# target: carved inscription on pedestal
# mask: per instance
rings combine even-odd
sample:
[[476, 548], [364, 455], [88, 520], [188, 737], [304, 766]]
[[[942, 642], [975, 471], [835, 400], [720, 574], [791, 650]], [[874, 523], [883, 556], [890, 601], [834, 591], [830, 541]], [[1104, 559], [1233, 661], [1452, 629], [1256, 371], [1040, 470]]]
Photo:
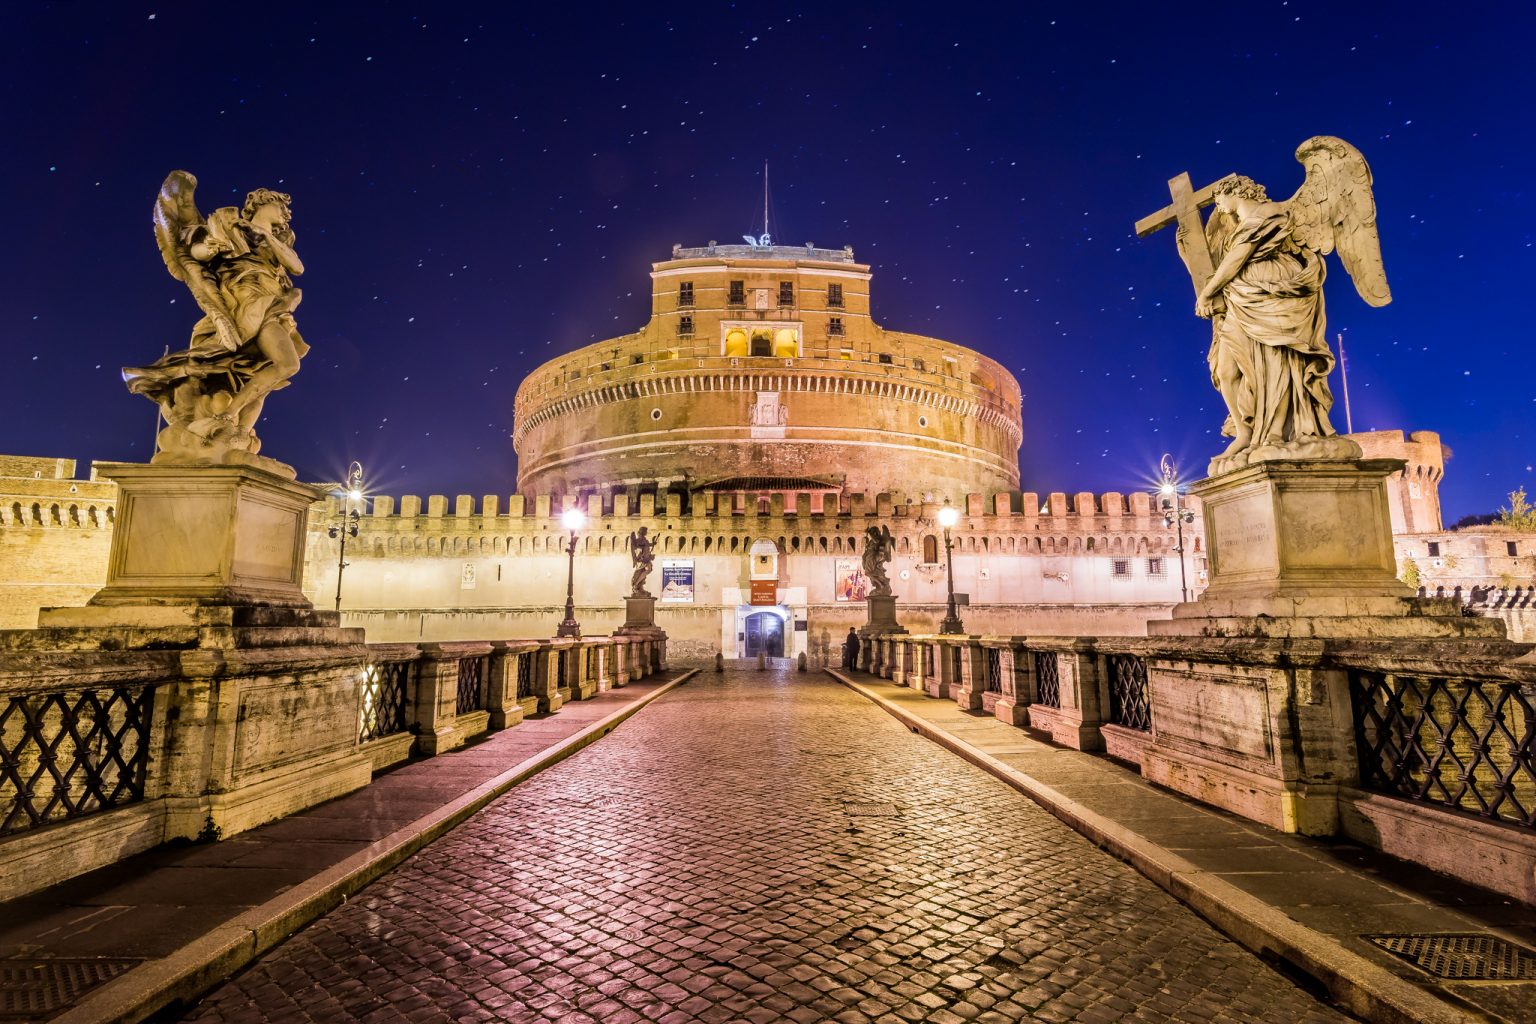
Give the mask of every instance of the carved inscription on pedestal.
[[1213, 567], [1215, 575], [1226, 576], [1272, 571], [1278, 568], [1276, 557], [1276, 541], [1273, 506], [1268, 491], [1258, 491], [1229, 500], [1215, 501], [1210, 509]]

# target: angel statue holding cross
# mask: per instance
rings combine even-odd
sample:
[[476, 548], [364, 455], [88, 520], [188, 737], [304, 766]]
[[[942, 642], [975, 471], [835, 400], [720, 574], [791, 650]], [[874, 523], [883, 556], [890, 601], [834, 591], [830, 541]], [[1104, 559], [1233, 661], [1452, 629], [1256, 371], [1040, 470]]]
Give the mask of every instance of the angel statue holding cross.
[[195, 465], [242, 463], [293, 476], [291, 468], [256, 455], [261, 445], [253, 430], [269, 393], [287, 386], [308, 349], [292, 317], [302, 295], [291, 280], [305, 270], [294, 249], [289, 195], [262, 188], [249, 193], [242, 207], [220, 207], [204, 218], [193, 201], [197, 179], [185, 171], [172, 171], [163, 184], [153, 213], [156, 239], [170, 274], [187, 286], [204, 316], [193, 327], [190, 345], [146, 366], [124, 368], [123, 376], [130, 390], [159, 404], [167, 426], [159, 432], [153, 463]]
[[[1323, 257], [1336, 248], [1361, 297], [1371, 306], [1385, 306], [1391, 298], [1381, 257], [1371, 173], [1360, 151], [1337, 137], [1314, 136], [1297, 148], [1296, 157], [1307, 170], [1303, 185], [1288, 201], [1271, 202], [1262, 184], [1234, 173], [1194, 193], [1185, 174], [1170, 183], [1174, 204], [1136, 225], [1142, 236], [1177, 220], [1178, 247], [1196, 287], [1195, 314], [1212, 320], [1213, 328], [1208, 360], [1212, 380], [1229, 412], [1221, 432], [1233, 442], [1209, 467], [1212, 475], [1271, 459], [1358, 458], [1361, 450], [1353, 441], [1338, 436], [1327, 415], [1334, 401], [1327, 380], [1335, 361], [1326, 341], [1323, 288], [1326, 268]], [[1216, 207], [1202, 230], [1197, 209], [1208, 203]]]

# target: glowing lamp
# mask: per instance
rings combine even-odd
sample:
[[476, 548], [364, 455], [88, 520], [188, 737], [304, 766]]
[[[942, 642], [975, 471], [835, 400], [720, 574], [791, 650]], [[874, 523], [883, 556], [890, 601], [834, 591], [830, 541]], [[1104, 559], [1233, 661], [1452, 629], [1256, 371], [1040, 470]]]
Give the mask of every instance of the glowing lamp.
[[585, 523], [585, 516], [580, 509], [574, 507], [564, 510], [561, 517], [561, 521], [564, 528], [570, 531], [575, 531], [580, 529]]
[[949, 506], [945, 506], [938, 511], [937, 516], [938, 521], [941, 527], [948, 529], [953, 527], [958, 523], [960, 516], [958, 510]]

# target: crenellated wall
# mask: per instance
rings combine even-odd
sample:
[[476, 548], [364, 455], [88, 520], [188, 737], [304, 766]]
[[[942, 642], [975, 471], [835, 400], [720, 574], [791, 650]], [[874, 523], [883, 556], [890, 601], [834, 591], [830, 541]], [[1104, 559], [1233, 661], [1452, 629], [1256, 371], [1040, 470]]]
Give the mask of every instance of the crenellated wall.
[[[347, 547], [342, 596], [348, 624], [365, 626], [372, 641], [542, 635], [562, 616], [568, 563], [559, 513], [578, 504], [590, 518], [578, 536], [573, 589], [578, 619], [593, 633], [620, 626], [630, 573], [629, 536], [643, 525], [655, 541], [656, 559], [688, 559], [694, 564], [694, 602], [657, 605], [657, 621], [674, 640], [679, 658], [722, 650], [732, 657], [737, 620], [751, 613], [749, 553], [755, 543], [769, 540], [778, 557], [777, 611], [785, 619], [786, 654], [818, 654], [867, 617], [864, 602], [837, 600], [838, 562], [860, 564], [869, 526], [889, 527], [897, 546], [889, 571], [903, 621], [913, 628], [936, 628], [947, 597], [938, 506], [891, 494], [625, 493], [539, 495], [375, 498]], [[964, 495], [961, 522], [953, 533], [956, 592], [969, 596], [968, 628], [1141, 634], [1149, 617], [1164, 618], [1181, 593], [1175, 539], [1145, 494], [997, 493]], [[320, 608], [334, 603], [339, 543], [325, 532], [339, 517], [335, 500], [315, 509], [308, 548], [307, 591]], [[1188, 584], [1198, 588], [1204, 548], [1197, 528], [1186, 533]]]
[[104, 584], [116, 503], [116, 485], [103, 481], [74, 479], [75, 461], [0, 456], [0, 628], [24, 628], [36, 626], [39, 607], [82, 605]]

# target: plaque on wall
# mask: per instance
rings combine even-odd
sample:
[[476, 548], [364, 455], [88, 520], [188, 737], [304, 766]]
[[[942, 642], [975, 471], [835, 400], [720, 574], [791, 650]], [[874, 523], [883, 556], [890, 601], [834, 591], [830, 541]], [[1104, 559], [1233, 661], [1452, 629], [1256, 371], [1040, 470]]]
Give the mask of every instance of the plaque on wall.
[[777, 605], [777, 592], [778, 580], [764, 580], [752, 579], [750, 583], [750, 595], [749, 604], [754, 605]]

